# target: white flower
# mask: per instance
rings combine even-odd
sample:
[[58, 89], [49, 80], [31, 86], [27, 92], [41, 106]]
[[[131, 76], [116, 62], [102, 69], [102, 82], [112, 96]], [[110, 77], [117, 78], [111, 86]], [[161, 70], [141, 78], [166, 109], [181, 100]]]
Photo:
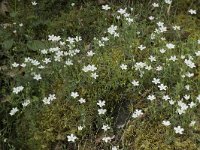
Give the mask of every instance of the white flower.
[[68, 66], [74, 65], [73, 64], [72, 60], [68, 59], [69, 60], [66, 60], [65, 64]]
[[185, 55], [181, 55], [181, 59], [185, 59]]
[[180, 30], [180, 26], [175, 26], [177, 25], [173, 26], [173, 29], [176, 30]]
[[78, 126], [78, 130], [81, 131], [83, 128], [83, 126]]
[[101, 107], [105, 106], [105, 101], [99, 100], [97, 104], [100, 108]]
[[60, 36], [51, 35], [47, 36], [49, 37], [48, 40], [51, 41], [57, 41], [61, 40]]
[[115, 31], [114, 36], [115, 37], [119, 37], [119, 33], [116, 33]]
[[87, 72], [92, 71], [92, 72], [96, 70], [97, 68], [96, 69], [95, 65], [87, 65], [89, 66], [84, 66], [82, 70], [85, 72]]
[[107, 125], [103, 125], [102, 129], [105, 131], [109, 130], [111, 128]]
[[196, 10], [191, 9], [187, 11], [191, 14], [191, 15], [196, 14]]
[[37, 67], [40, 69], [44, 69], [46, 67], [42, 65], [41, 65]]
[[134, 113], [132, 115], [133, 118], [136, 118], [142, 116], [140, 115], [144, 115], [143, 114], [142, 110], [136, 109]]
[[116, 16], [116, 18], [118, 21], [121, 17], [120, 16]]
[[77, 42], [83, 41], [82, 40], [81, 36], [76, 36], [75, 39], [76, 43]]
[[101, 139], [103, 140], [103, 141], [107, 143], [107, 142], [111, 141], [111, 137], [105, 137]]
[[94, 55], [95, 54], [92, 50], [88, 52], [87, 51], [87, 56], [89, 56], [89, 57]]
[[96, 69], [95, 65], [90, 65], [89, 68], [90, 71], [95, 71], [97, 68]]
[[139, 34], [142, 32], [138, 31], [136, 33], [137, 35], [141, 35]]
[[165, 120], [161, 123], [166, 126], [167, 126], [171, 125], [170, 121]]
[[164, 23], [163, 22], [159, 22], [156, 24], [160, 27], [164, 26]]
[[167, 95], [165, 95], [161, 98], [166, 101], [171, 99], [170, 98], [168, 95]]
[[149, 20], [154, 20], [154, 17], [153, 16], [149, 16]]
[[188, 104], [190, 108], [196, 107], [196, 103], [192, 102]]
[[146, 67], [148, 65], [146, 63], [140, 62], [136, 62], [134, 66], [135, 68], [135, 70], [139, 70]]
[[151, 4], [154, 6], [152, 7], [156, 7], [155, 8], [160, 6], [158, 5], [160, 4], [156, 3]]
[[175, 47], [175, 45], [171, 43], [167, 43], [169, 44], [166, 44], [166, 47], [169, 49], [174, 49]]
[[41, 51], [42, 54], [47, 54], [49, 52], [45, 49], [44, 49], [42, 50]]
[[199, 94], [196, 99], [197, 99], [200, 104], [200, 94]]
[[177, 57], [176, 56], [172, 56], [168, 59], [172, 61], [176, 61], [177, 59]]
[[197, 122], [193, 120], [194, 121], [190, 121], [192, 122], [188, 125], [191, 127], [195, 125], [196, 123]]
[[124, 13], [124, 17], [127, 18], [131, 15], [128, 13]]
[[18, 68], [19, 64], [15, 62], [11, 65], [16, 68], [17, 66]]
[[17, 86], [19, 87], [14, 87], [13, 89], [13, 93], [17, 94], [23, 90], [25, 88], [22, 86]]
[[67, 37], [69, 38], [65, 40], [71, 44], [73, 44], [75, 42], [74, 38], [70, 37]]
[[74, 141], [78, 138], [73, 134], [72, 134], [68, 136], [67, 135], [68, 141], [69, 142], [76, 142]]
[[37, 81], [42, 79], [41, 75], [39, 74], [34, 74], [34, 75], [33, 79], [37, 80]]
[[167, 4], [171, 4], [172, 2], [172, 0], [165, 0], [166, 5]]
[[188, 105], [182, 102], [183, 101], [178, 101], [178, 106], [181, 107], [177, 109], [178, 114], [180, 114], [180, 115], [184, 113], [186, 113], [184, 112], [188, 109]]
[[77, 98], [79, 96], [78, 92], [71, 92], [71, 95], [73, 98]]
[[46, 58], [42, 61], [46, 64], [47, 64], [51, 62], [50, 58]]
[[74, 5], [75, 7], [75, 3], [71, 3], [72, 8]]
[[109, 34], [113, 35], [117, 32], [114, 32], [117, 30], [117, 26], [112, 25], [107, 29], [108, 33], [111, 33]]
[[134, 86], [139, 86], [139, 81], [134, 80], [131, 82], [133, 85]]
[[142, 51], [147, 48], [146, 47], [146, 46], [141, 45], [137, 48], [140, 49]]
[[107, 5], [102, 5], [102, 9], [105, 10], [109, 10], [111, 8]]
[[22, 104], [23, 107], [25, 107], [29, 105], [30, 104], [30, 100], [25, 100]]
[[120, 67], [122, 70], [127, 70], [127, 65], [125, 64], [121, 64]]
[[184, 129], [180, 126], [176, 126], [178, 127], [174, 127], [175, 133], [179, 134], [183, 134]]
[[168, 89], [167, 88], [167, 86], [163, 85], [165, 84], [161, 84], [157, 87], [159, 87], [160, 91]]
[[111, 150], [118, 150], [117, 146], [113, 146]]
[[194, 76], [194, 73], [187, 72], [185, 75], [185, 76], [189, 77], [189, 78]]
[[164, 26], [160, 26], [159, 29], [160, 32], [162, 33], [167, 31], [167, 27]]
[[150, 36], [151, 40], [155, 39], [155, 36], [157, 36], [153, 33], [151, 33], [151, 38]]
[[56, 98], [55, 94], [49, 94], [48, 100], [49, 99], [51, 101], [55, 100]]
[[188, 100], [190, 99], [190, 95], [184, 95], [184, 97], [187, 101]]
[[196, 56], [200, 56], [200, 51], [196, 51], [198, 52], [195, 52]]
[[9, 114], [12, 116], [17, 112], [20, 110], [16, 107], [14, 109], [13, 107]]
[[102, 37], [102, 40], [106, 42], [107, 41], [110, 39], [107, 37]]
[[185, 89], [188, 90], [190, 90], [190, 85], [185, 85]]
[[104, 114], [105, 114], [107, 110], [105, 109], [98, 109], [98, 113], [99, 115]]
[[33, 6], [37, 5], [37, 2], [35, 1], [33, 1], [31, 2]]
[[104, 42], [102, 41], [98, 41], [99, 47], [101, 47], [105, 46]]
[[23, 25], [23, 23], [20, 23], [19, 26], [22, 27]]
[[152, 66], [151, 65], [147, 66], [149, 65], [145, 66], [146, 71], [147, 70], [151, 70], [152, 68]]
[[81, 104], [86, 102], [86, 100], [82, 98], [81, 98], [78, 100]]
[[192, 68], [196, 67], [194, 63], [189, 59], [185, 59], [184, 62], [188, 67]]
[[91, 77], [95, 79], [100, 75], [98, 75], [96, 74], [98, 73], [91, 73]]
[[126, 8], [124, 9], [120, 8], [117, 12], [121, 14], [122, 15], [126, 13]]
[[24, 68], [25, 66], [26, 68], [26, 64], [24, 63], [23, 62], [20, 66]]
[[157, 98], [153, 95], [148, 95], [147, 99], [151, 101], [155, 100]]
[[155, 57], [151, 55], [149, 58], [150, 61], [152, 62], [156, 61], [156, 58]]
[[158, 71], [160, 71], [164, 68], [163, 67], [159, 65], [159, 66], [156, 67], [157, 72]]
[[160, 51], [162, 54], [166, 52], [166, 50], [164, 49], [160, 49]]
[[36, 60], [31, 60], [31, 63], [35, 66], [41, 65], [40, 64], [40, 62]]
[[126, 18], [126, 22], [127, 20], [129, 24], [133, 22], [133, 19], [131, 18]]
[[88, 72], [89, 70], [88, 66], [84, 66], [82, 70], [85, 72]]
[[61, 41], [58, 43], [62, 46], [66, 45], [66, 43]]
[[160, 80], [161, 79], [153, 78], [152, 83], [156, 84], [154, 85], [160, 84]]
[[172, 105], [176, 104], [175, 103], [175, 101], [171, 100], [169, 100], [169, 104]]
[[48, 104], [50, 104], [51, 100], [50, 102], [50, 99], [49, 99], [46, 97], [42, 100], [45, 105]]

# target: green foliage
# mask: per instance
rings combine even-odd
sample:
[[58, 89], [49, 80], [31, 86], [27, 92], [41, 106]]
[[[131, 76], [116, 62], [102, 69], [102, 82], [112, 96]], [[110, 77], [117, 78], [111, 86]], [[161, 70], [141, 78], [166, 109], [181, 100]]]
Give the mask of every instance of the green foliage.
[[108, 14], [103, 13], [100, 9], [92, 5], [90, 5], [86, 7], [82, 7], [78, 9], [73, 8], [70, 12], [67, 13], [63, 12], [60, 17], [57, 17], [54, 19], [52, 21], [49, 25], [48, 31], [50, 32], [48, 33], [54, 33], [58, 35], [64, 36], [68, 35], [69, 36], [76, 35], [80, 35], [84, 40], [88, 42], [92, 40], [94, 36], [95, 37], [97, 36], [99, 37], [102, 33], [112, 20], [112, 17], [108, 18], [106, 18], [104, 17]]
[[[149, 6], [151, 1], [144, 1], [143, 5], [138, 1], [130, 1], [130, 5], [126, 10], [133, 19], [131, 23], [122, 15], [117, 19], [119, 7], [116, 3], [110, 10], [105, 11], [93, 1], [60, 1], [52, 0], [37, 1], [40, 5], [32, 6], [30, 1], [23, 1], [18, 3], [12, 2], [13, 9], [8, 27], [0, 28], [1, 57], [0, 76], [1, 83], [0, 96], [0, 117], [4, 119], [0, 123], [0, 138], [3, 149], [80, 149], [111, 149], [112, 145], [117, 145], [124, 149], [148, 150], [152, 149], [175, 150], [185, 149], [192, 150], [199, 150], [200, 115], [199, 105], [190, 109], [181, 116], [177, 112], [178, 104], [188, 92], [191, 98], [186, 102], [188, 107], [190, 102], [198, 103], [196, 98], [199, 93], [200, 80], [199, 57], [194, 56], [199, 48], [197, 44], [200, 32], [198, 15], [185, 14], [189, 7], [196, 9], [196, 0], [191, 3], [187, 0], [174, 2], [172, 6], [167, 5], [163, 2], [159, 3], [160, 7], [156, 9]], [[151, 80], [156, 77], [160, 79], [168, 87], [166, 91], [158, 90], [158, 87], [153, 85]], [[156, 35], [155, 30], [159, 21], [166, 22], [167, 31]], [[84, 71], [84, 67], [90, 64], [98, 68], [95, 72], [99, 76], [95, 79], [92, 75], [93, 71]], [[106, 104], [102, 108], [107, 110], [105, 115], [100, 115], [97, 111], [101, 108], [97, 104], [98, 100], [105, 100]], [[183, 55], [187, 60], [191, 57], [196, 66], [193, 70], [185, 65]], [[131, 114], [137, 109], [142, 109], [145, 114], [135, 119], [131, 118]], [[175, 134], [173, 127], [181, 124], [184, 129], [184, 135]], [[165, 93], [173, 98], [175, 104], [173, 106], [161, 98]], [[117, 32], [119, 36], [108, 33], [108, 29], [112, 24], [117, 25]], [[111, 143], [102, 142], [102, 137], [115, 135]], [[50, 94], [55, 94], [56, 98], [49, 104], [44, 101]], [[71, 134], [77, 135], [77, 143], [70, 142], [67, 136]], [[62, 38], [59, 42], [47, 39], [53, 34]], [[17, 94], [13, 92], [15, 87], [24, 86], [23, 91]], [[166, 119], [170, 120], [171, 126], [166, 128], [161, 122]], [[146, 99], [150, 94], [154, 94], [158, 97], [151, 102]], [[169, 42], [175, 44], [175, 50], [165, 47]], [[189, 72], [194, 73], [194, 78], [182, 77]], [[181, 31], [175, 31], [172, 25], [181, 25]], [[103, 131], [102, 126], [106, 124], [112, 128], [107, 131]], [[145, 62], [145, 67], [137, 69], [136, 64]], [[20, 110], [11, 116], [11, 110], [16, 107]], [[78, 91], [78, 98], [74, 98], [70, 94]], [[172, 56], [177, 56], [178, 60], [174, 61], [168, 59]], [[197, 121], [195, 126], [189, 126], [191, 120]], [[30, 100], [29, 106], [23, 106], [25, 100]], [[86, 101], [83, 105], [78, 100], [83, 97]], [[155, 16], [156, 20], [148, 20], [149, 15]], [[138, 47], [145, 44], [146, 49], [142, 51]], [[139, 85], [133, 86], [132, 80], [137, 80]], [[90, 51], [96, 52], [94, 56], [87, 56]], [[156, 61], [151, 61], [149, 56], [156, 56]], [[167, 49], [164, 55], [160, 52], [161, 48]], [[42, 79], [34, 79], [37, 74], [41, 75]], [[63, 57], [60, 59], [55, 56], [56, 52]], [[162, 71], [158, 71], [159, 64], [163, 66]], [[185, 85], [190, 85], [191, 90], [186, 90]], [[121, 64], [126, 65], [128, 69], [122, 69]], [[79, 34], [83, 39], [77, 43]], [[19, 67], [13, 66], [14, 61], [18, 63]], [[68, 42], [70, 37], [74, 39], [72, 43]], [[69, 59], [74, 65], [68, 65]], [[83, 130], [78, 130], [79, 126], [83, 126]], [[101, 39], [108, 37], [108, 42]], [[51, 62], [44, 62], [47, 57]], [[79, 53], [73, 52], [80, 49]], [[75, 2], [75, 6], [70, 5]]]
[[132, 147], [133, 149], [142, 150], [156, 149], [155, 150], [159, 149], [172, 150], [170, 149], [180, 150], [184, 149], [191, 150], [198, 150], [199, 146], [199, 144], [193, 142], [199, 139], [199, 134], [197, 133], [189, 133], [189, 135], [182, 137], [175, 136], [165, 128], [164, 129], [162, 125], [157, 124], [154, 122], [148, 122], [144, 121], [140, 123], [137, 123], [131, 122], [128, 127], [125, 131], [123, 137], [123, 144], [127, 147]]

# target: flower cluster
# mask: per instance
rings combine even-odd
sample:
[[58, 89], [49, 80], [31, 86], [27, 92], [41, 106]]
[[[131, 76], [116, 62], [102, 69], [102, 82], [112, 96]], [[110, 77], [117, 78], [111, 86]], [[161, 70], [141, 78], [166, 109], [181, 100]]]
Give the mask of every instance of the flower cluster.
[[44, 98], [43, 100], [42, 100], [45, 105], [49, 104], [54, 100], [56, 99], [55, 94], [49, 94], [49, 96]]
[[13, 89], [13, 93], [18, 94], [19, 92], [23, 91], [24, 87], [22, 86], [17, 86], [19, 87], [14, 87]]

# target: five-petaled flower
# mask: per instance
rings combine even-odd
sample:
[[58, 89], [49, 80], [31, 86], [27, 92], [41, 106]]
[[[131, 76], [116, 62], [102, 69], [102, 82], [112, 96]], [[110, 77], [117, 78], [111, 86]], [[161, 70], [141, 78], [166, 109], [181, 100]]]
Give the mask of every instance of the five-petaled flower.
[[67, 135], [68, 141], [69, 142], [76, 142], [74, 141], [78, 138], [73, 134], [72, 134], [68, 136]]
[[183, 134], [184, 129], [180, 126], [176, 126], [178, 127], [174, 127], [175, 133], [179, 134]]
[[71, 95], [73, 98], [77, 98], [79, 96], [78, 92], [71, 92]]
[[162, 124], [165, 126], [167, 126], [171, 125], [170, 121], [166, 120], [163, 120]]
[[12, 116], [17, 112], [20, 110], [16, 107], [14, 109], [13, 107], [9, 114]]

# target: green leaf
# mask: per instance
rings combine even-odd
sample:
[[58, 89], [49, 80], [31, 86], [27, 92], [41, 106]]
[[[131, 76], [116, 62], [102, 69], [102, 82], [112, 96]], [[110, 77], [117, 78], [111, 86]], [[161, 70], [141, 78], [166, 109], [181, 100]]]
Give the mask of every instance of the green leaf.
[[13, 18], [17, 16], [18, 13], [16, 12], [11, 12], [10, 15], [10, 17], [14, 17]]
[[11, 49], [14, 43], [14, 41], [15, 40], [12, 39], [4, 41], [2, 45], [5, 50], [7, 50]]
[[47, 46], [46, 43], [38, 40], [32, 40], [34, 41], [30, 41], [27, 43], [27, 47], [32, 50], [36, 51], [40, 49], [44, 49], [48, 47]]

